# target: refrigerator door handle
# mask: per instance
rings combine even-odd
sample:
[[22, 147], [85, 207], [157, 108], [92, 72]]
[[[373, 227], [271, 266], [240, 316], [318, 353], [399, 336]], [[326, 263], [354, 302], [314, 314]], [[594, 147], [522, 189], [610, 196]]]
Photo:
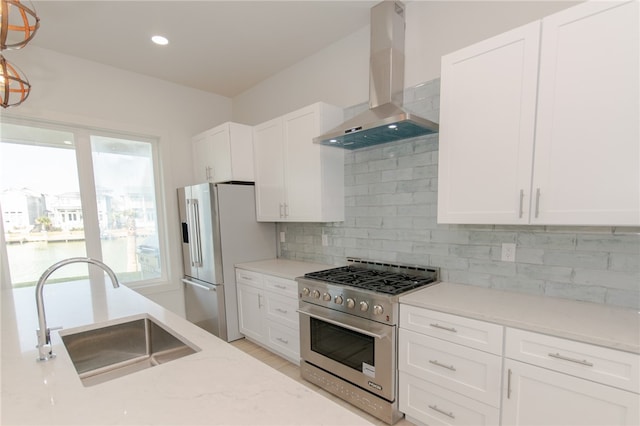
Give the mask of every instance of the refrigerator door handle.
[[187, 279], [183, 277], [182, 281], [183, 283], [196, 287], [203, 289], [207, 291], [216, 291], [216, 289], [214, 286], [210, 287]]
[[192, 265], [196, 267], [203, 267], [202, 258], [201, 235], [200, 224], [199, 207], [197, 199], [190, 199], [191, 212], [192, 232], [192, 239], [194, 243], [192, 253]]

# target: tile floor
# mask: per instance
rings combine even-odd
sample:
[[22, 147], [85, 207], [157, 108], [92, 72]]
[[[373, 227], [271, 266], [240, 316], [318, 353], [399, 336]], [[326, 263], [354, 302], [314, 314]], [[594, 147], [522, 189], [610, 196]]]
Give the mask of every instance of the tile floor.
[[[359, 409], [351, 405], [320, 388], [304, 380], [300, 376], [299, 367], [285, 359], [246, 339], [242, 339], [231, 342], [232, 345], [277, 370], [334, 401], [364, 418], [377, 426], [388, 426], [387, 424]], [[403, 419], [393, 426], [414, 426], [414, 424], [404, 419]]]

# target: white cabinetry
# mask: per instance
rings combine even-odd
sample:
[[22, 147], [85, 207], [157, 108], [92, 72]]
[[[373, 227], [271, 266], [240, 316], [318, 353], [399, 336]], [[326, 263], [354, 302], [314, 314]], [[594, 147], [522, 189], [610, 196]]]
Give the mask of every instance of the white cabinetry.
[[640, 421], [640, 397], [638, 390], [640, 375], [638, 355], [520, 330], [508, 328], [506, 335], [502, 425], [637, 425]]
[[254, 142], [257, 217], [259, 221], [312, 221], [323, 222], [344, 220], [344, 150], [313, 144], [312, 138], [337, 125], [343, 120], [342, 109], [322, 103], [317, 103], [261, 124], [254, 127], [253, 144]]
[[581, 225], [640, 225], [640, 151], [638, 85], [638, 2], [592, 2], [584, 3], [442, 57], [438, 209], [438, 221], [442, 223], [532, 224]]
[[239, 324], [240, 332], [253, 341], [289, 360], [294, 363], [299, 364], [299, 333], [297, 285], [296, 281], [236, 268], [236, 279], [237, 283]]
[[502, 364], [502, 345], [503, 327], [497, 325], [401, 304], [400, 317], [399, 346], [399, 407], [411, 421], [425, 424], [452, 425], [472, 424], [477, 425], [493, 425], [499, 423]]
[[194, 171], [196, 182], [209, 182], [246, 181], [250, 182], [254, 181], [252, 136], [252, 127], [232, 122], [228, 122], [192, 137]]

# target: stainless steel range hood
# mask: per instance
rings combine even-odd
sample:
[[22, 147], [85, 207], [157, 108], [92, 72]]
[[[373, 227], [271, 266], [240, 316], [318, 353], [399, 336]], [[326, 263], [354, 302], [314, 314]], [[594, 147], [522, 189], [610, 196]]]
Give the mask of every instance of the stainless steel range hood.
[[343, 148], [351, 150], [394, 141], [438, 132], [438, 124], [408, 112], [403, 108], [404, 72], [405, 7], [401, 2], [386, 0], [371, 8], [371, 20], [369, 102], [369, 109], [328, 132], [314, 139], [313, 143]]

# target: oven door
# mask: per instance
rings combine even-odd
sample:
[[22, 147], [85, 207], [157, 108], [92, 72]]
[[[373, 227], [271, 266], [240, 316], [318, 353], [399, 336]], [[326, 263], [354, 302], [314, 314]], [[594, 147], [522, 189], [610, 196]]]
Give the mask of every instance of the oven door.
[[393, 402], [396, 395], [396, 327], [357, 317], [352, 315], [305, 303], [301, 303], [299, 311], [300, 317], [300, 350], [302, 360], [312, 364], [387, 400]]

